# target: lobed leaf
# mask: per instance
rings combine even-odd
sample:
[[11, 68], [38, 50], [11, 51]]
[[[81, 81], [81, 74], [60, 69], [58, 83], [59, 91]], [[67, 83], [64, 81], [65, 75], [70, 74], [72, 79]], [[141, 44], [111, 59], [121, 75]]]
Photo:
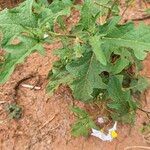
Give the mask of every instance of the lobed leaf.
[[103, 82], [100, 76], [99, 76], [101, 68], [101, 64], [97, 61], [95, 56], [92, 52], [86, 54], [81, 58], [77, 60], [79, 61], [74, 61], [67, 65], [66, 68], [70, 74], [72, 74], [75, 78], [73, 82], [72, 82], [70, 86], [73, 92], [74, 97], [79, 100], [87, 102], [93, 98], [92, 95], [94, 88], [100, 88], [105, 89], [106, 87], [106, 86]]
[[78, 119], [74, 125], [72, 127], [72, 131], [71, 131], [73, 136], [77, 137], [80, 136], [86, 136], [84, 137], [88, 136], [89, 132], [90, 129], [91, 131], [91, 128], [97, 128], [97, 127], [86, 111], [83, 110], [78, 107], [72, 107], [71, 110], [77, 115]]
[[10, 45], [8, 47], [10, 46], [11, 47], [13, 46], [13, 50], [18, 52], [16, 53], [9, 53], [5, 56], [5, 60], [1, 66], [0, 67], [0, 82], [1, 84], [7, 81], [9, 77], [12, 73], [14, 70], [16, 65], [23, 62], [26, 57], [28, 56], [39, 47], [39, 43], [34, 39], [27, 37], [26, 38], [25, 36], [20, 38], [20, 43], [19, 47], [18, 45]]
[[[143, 60], [146, 56], [148, 51], [149, 53], [150, 49], [150, 28], [144, 25], [142, 25], [137, 28], [128, 28], [129, 27], [127, 24], [127, 27], [127, 29], [125, 25], [123, 26], [116, 26], [115, 32], [114, 30], [109, 33], [108, 35], [103, 38], [103, 42], [106, 42], [107, 44], [111, 44], [116, 46], [129, 48], [132, 49], [133, 49], [135, 55], [139, 60]], [[129, 29], [128, 31], [126, 30]]]

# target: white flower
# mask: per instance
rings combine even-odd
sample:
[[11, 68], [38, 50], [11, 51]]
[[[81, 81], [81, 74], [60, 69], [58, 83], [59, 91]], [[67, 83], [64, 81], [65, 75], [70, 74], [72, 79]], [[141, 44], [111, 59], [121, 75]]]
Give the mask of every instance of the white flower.
[[110, 141], [110, 142], [115, 138], [117, 137], [116, 128], [117, 130], [117, 122], [115, 122], [115, 123], [112, 128], [111, 127], [108, 131], [108, 134], [103, 133], [103, 131], [95, 130], [97, 129], [92, 129], [92, 131], [91, 135], [101, 139], [101, 140], [106, 141]]

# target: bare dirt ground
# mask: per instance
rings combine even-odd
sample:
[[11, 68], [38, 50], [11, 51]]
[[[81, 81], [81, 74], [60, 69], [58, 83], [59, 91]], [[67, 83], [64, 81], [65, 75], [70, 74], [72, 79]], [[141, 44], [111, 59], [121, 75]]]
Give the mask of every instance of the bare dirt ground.
[[[73, 114], [69, 109], [69, 107], [72, 103], [73, 100], [70, 92], [67, 87], [60, 87], [58, 91], [52, 96], [50, 96], [46, 93], [45, 88], [47, 82], [46, 78], [48, 73], [52, 66], [52, 62], [54, 62], [57, 58], [54, 57], [52, 53], [55, 48], [60, 45], [56, 43], [57, 44], [48, 46], [47, 50], [47, 55], [43, 57], [36, 53], [33, 54], [29, 57], [27, 59], [23, 65], [18, 65], [18, 66], [8, 82], [2, 86], [0, 86], [0, 150], [123, 150], [129, 146], [145, 146], [150, 148], [150, 146], [144, 138], [140, 131], [143, 123], [148, 121], [146, 114], [140, 111], [137, 112], [137, 116], [136, 121], [134, 126], [118, 124], [118, 138], [111, 142], [104, 142], [94, 137], [82, 138], [84, 137], [75, 138], [71, 136], [70, 131], [71, 124], [74, 122], [75, 118]], [[6, 105], [13, 102], [17, 102], [23, 109], [23, 115], [20, 119], [16, 121], [9, 118], [5, 110]], [[32, 75], [36, 76], [31, 79], [24, 82], [24, 83], [30, 84], [38, 83], [36, 84], [42, 88], [39, 90], [34, 90], [26, 88], [19, 86], [17, 96], [14, 89], [17, 83], [22, 79]], [[124, 20], [133, 18], [140, 17], [141, 13], [139, 9], [143, 8], [142, 3], [142, 5], [129, 8], [128, 13], [124, 16]], [[144, 62], [144, 69], [142, 73], [146, 76], [150, 78], [150, 55]], [[143, 109], [150, 110], [150, 90], [146, 90], [146, 101], [143, 101]], [[80, 102], [75, 102], [75, 103], [84, 107], [84, 104]], [[148, 24], [150, 23], [147, 19], [146, 22]], [[136, 150], [140, 150], [140, 148], [136, 148]]]

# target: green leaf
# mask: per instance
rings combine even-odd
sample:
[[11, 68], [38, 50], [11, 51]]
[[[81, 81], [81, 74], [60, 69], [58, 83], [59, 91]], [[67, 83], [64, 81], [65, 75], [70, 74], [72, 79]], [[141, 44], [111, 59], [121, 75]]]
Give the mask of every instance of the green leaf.
[[73, 49], [68, 48], [70, 47], [64, 47], [66, 48], [62, 48], [54, 51], [54, 55], [59, 56], [57, 57], [62, 58], [60, 59], [64, 61], [72, 59], [74, 57], [74, 53]]
[[134, 80], [133, 79], [130, 86], [132, 86], [128, 88], [131, 89], [135, 91], [139, 91], [142, 92], [149, 87], [149, 84], [147, 79], [143, 77], [138, 77], [138, 79]]
[[[119, 15], [119, 10], [117, 2], [115, 5], [114, 2], [115, 1], [109, 0], [94, 0], [92, 5], [90, 6], [93, 8], [93, 12], [94, 14], [98, 12], [99, 11], [100, 12], [100, 16], [106, 16], [108, 13], [109, 9], [111, 9], [113, 16], [118, 15]], [[113, 4], [113, 8], [112, 6]]]
[[85, 118], [89, 116], [88, 114], [85, 110], [81, 109], [78, 107], [71, 107], [71, 111], [73, 111], [78, 118]]
[[72, 82], [73, 78], [64, 67], [60, 67], [59, 69], [59, 67], [55, 67], [55, 69], [53, 66], [53, 71], [52, 69], [50, 73], [51, 73], [49, 77], [50, 81], [48, 84], [47, 89], [47, 91], [51, 94], [56, 90], [57, 90], [60, 85], [63, 84], [63, 85], [68, 84], [71, 82]]
[[32, 0], [27, 0], [29, 1], [26, 1], [20, 4], [19, 6], [9, 10], [9, 13], [10, 17], [12, 20], [13, 21], [17, 24], [19, 24], [26, 27], [36, 28], [38, 24], [38, 19], [36, 14], [34, 14], [32, 7], [33, 3]]
[[[150, 49], [150, 27], [143, 25], [139, 26], [138, 28], [134, 28], [127, 31], [125, 25], [123, 26], [116, 26], [116, 30], [109, 33], [109, 35], [105, 36], [102, 40], [108, 44], [112, 44], [116, 46], [129, 48], [133, 49], [135, 55], [139, 60], [143, 60], [146, 57], [147, 53]], [[128, 25], [127, 26], [128, 28]]]
[[91, 128], [95, 128], [96, 129], [97, 127], [86, 111], [83, 110], [78, 107], [72, 107], [71, 110], [77, 115], [78, 119], [75, 124], [73, 124], [71, 132], [72, 132], [72, 135], [76, 137], [81, 136], [86, 136], [84, 137], [88, 136], [89, 132], [91, 129]]
[[26, 0], [26, 6], [28, 11], [29, 9], [29, 15], [32, 15], [32, 8], [34, 0]]
[[125, 58], [121, 58], [114, 63], [116, 64], [113, 64], [111, 71], [113, 74], [118, 74], [119, 73], [125, 68], [129, 65], [129, 60]]
[[136, 103], [132, 100], [131, 93], [128, 89], [128, 91], [124, 91], [123, 92], [122, 87], [121, 83], [122, 84], [117, 77], [113, 76], [114, 77], [111, 77], [109, 82], [108, 85], [107, 91], [108, 91], [109, 96], [113, 101], [108, 104], [108, 107], [115, 110], [118, 117], [122, 117], [128, 113], [129, 113], [130, 110], [135, 110], [136, 108]]
[[81, 19], [79, 25], [80, 23], [84, 30], [85, 29], [86, 30], [90, 28], [91, 25], [93, 25], [93, 18], [92, 14], [91, 7], [92, 4], [90, 0], [86, 0], [83, 5], [81, 12]]
[[49, 5], [49, 1], [48, 3], [49, 0], [36, 0], [37, 3], [41, 5], [45, 5], [48, 6]]
[[32, 1], [28, 1], [30, 0], [26, 1], [19, 6], [10, 10], [8, 10], [6, 9], [0, 12], [0, 33], [2, 33], [2, 46], [6, 45], [9, 41], [21, 33], [25, 32], [26, 31], [28, 27], [36, 27], [37, 25], [37, 19], [34, 14], [31, 14], [31, 7]]
[[76, 43], [74, 47], [74, 49], [75, 57], [78, 58], [83, 57], [83, 52], [84, 54], [85, 50], [83, 47], [84, 46], [82, 46], [78, 43]]
[[1, 12], [0, 15], [0, 31], [2, 34], [2, 45], [6, 44], [9, 40], [18, 34], [24, 31], [24, 29], [21, 25], [17, 24], [14, 22], [13, 21], [9, 16], [10, 16], [8, 10], [5, 10]]
[[102, 25], [99, 27], [100, 31], [101, 34], [105, 34], [109, 35], [109, 33], [111, 33], [110, 35], [112, 35], [112, 32], [114, 33], [117, 29], [116, 26], [116, 24], [117, 26], [120, 20], [120, 18], [121, 17], [117, 16], [115, 17], [114, 17], [106, 22], [104, 25]]
[[14, 51], [17, 51], [17, 53], [9, 53], [5, 56], [5, 60], [3, 64], [2, 65], [1, 67], [0, 65], [0, 83], [3, 83], [7, 81], [7, 80], [14, 70], [16, 65], [23, 62], [26, 57], [30, 54], [36, 49], [37, 49], [38, 42], [35, 39], [27, 37], [23, 36], [25, 37], [20, 37], [20, 41], [21, 41], [19, 45], [20, 45], [18, 48], [18, 45], [10, 45], [11, 48], [13, 46]]
[[115, 113], [111, 115], [111, 116], [113, 120], [120, 121], [127, 124], [134, 124], [135, 122], [136, 112], [135, 111], [131, 111], [122, 116], [119, 115], [121, 114]]
[[34, 45], [34, 49], [38, 51], [41, 55], [45, 56], [46, 54], [45, 50], [42, 43], [37, 44], [35, 47]]
[[106, 87], [106, 86], [102, 81], [101, 77], [99, 76], [101, 69], [101, 65], [96, 59], [94, 54], [93, 53], [89, 53], [85, 55], [81, 58], [77, 60], [79, 61], [74, 61], [67, 65], [66, 68], [75, 78], [73, 82], [70, 86], [73, 92], [74, 97], [79, 100], [87, 102], [93, 98], [91, 94], [93, 93], [94, 88], [100, 88], [105, 89]]
[[73, 6], [72, 5], [72, 1], [70, 0], [61, 0], [63, 1], [58, 0], [54, 0], [49, 6], [48, 8], [52, 10], [53, 13], [57, 13], [60, 12], [65, 9], [65, 8]]
[[102, 48], [101, 45], [103, 43], [100, 38], [99, 36], [94, 36], [89, 39], [90, 43], [90, 44], [92, 47], [92, 49], [95, 54], [98, 61], [104, 65], [108, 64], [107, 63], [105, 53], [104, 53]]
[[49, 29], [52, 30], [53, 30], [54, 24], [57, 23], [55, 22], [60, 23], [60, 21], [59, 17], [65, 16], [69, 16], [71, 13], [71, 6], [63, 6], [60, 8], [56, 8], [59, 7], [54, 5], [55, 2], [54, 2], [48, 7], [50, 8], [45, 8], [43, 11], [39, 12], [39, 17], [40, 15], [39, 20], [39, 26], [42, 27], [46, 25], [49, 25]]
[[136, 87], [138, 90], [138, 91], [142, 92], [148, 88], [149, 87], [149, 83], [147, 79], [143, 77], [140, 77], [138, 80], [138, 82], [136, 86]]

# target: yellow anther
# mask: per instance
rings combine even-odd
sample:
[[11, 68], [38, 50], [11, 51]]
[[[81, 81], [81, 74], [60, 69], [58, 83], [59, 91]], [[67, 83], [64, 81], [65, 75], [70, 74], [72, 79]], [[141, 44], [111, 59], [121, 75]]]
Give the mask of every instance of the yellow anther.
[[118, 135], [116, 131], [111, 131], [111, 134], [112, 138], [116, 138]]

